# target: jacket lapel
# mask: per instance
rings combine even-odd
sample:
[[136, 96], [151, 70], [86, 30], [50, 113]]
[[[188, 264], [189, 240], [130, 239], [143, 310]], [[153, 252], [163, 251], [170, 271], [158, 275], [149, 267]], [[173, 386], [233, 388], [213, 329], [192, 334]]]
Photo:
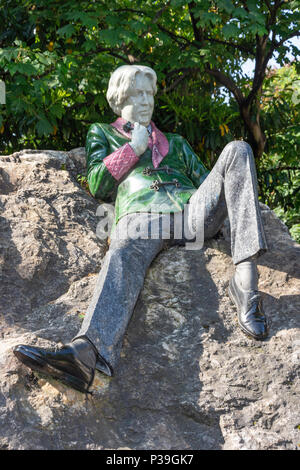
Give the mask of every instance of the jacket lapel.
[[[152, 134], [148, 141], [148, 146], [152, 151], [152, 161], [154, 168], [157, 168], [163, 159], [169, 152], [169, 143], [166, 137], [156, 126], [152, 120], [151, 122]], [[120, 117], [114, 122], [110, 124], [119, 131], [123, 135], [129, 139], [131, 139], [131, 131], [128, 132], [124, 130], [123, 126], [126, 124], [126, 120]]]

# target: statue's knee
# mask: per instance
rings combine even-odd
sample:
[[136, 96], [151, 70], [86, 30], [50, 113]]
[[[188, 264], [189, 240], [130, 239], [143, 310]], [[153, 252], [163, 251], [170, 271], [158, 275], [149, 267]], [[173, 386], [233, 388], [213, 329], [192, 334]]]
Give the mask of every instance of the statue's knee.
[[225, 149], [236, 150], [240, 151], [242, 153], [252, 153], [252, 149], [250, 145], [246, 142], [242, 140], [234, 140], [236, 141], [232, 141], [226, 145]]
[[253, 159], [253, 152], [251, 146], [246, 142], [241, 140], [237, 140], [231, 142], [227, 144], [224, 150], [225, 151], [232, 155], [232, 157], [237, 158], [241, 160], [246, 160]]

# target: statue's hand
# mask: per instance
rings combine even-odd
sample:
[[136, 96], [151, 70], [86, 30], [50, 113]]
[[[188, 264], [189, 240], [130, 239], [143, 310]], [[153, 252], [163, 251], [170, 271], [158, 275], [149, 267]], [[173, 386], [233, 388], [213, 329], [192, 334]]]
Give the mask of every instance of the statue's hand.
[[130, 144], [137, 156], [139, 156], [143, 154], [147, 148], [148, 144], [148, 133], [147, 128], [140, 124], [136, 122], [134, 124], [134, 128], [132, 132], [132, 138]]

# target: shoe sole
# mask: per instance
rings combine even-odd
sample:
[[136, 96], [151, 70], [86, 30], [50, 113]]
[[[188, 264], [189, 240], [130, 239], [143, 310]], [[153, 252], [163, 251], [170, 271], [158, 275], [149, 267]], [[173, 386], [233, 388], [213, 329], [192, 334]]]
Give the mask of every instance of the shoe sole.
[[71, 387], [83, 393], [92, 393], [88, 391], [90, 384], [87, 387], [87, 384], [76, 377], [69, 374], [53, 367], [34, 354], [27, 351], [26, 354], [14, 349], [15, 356], [25, 365], [31, 369], [35, 370], [39, 372], [43, 375], [47, 377], [51, 377], [58, 380], [66, 385]]
[[[241, 323], [239, 319], [239, 314], [238, 317], [238, 323], [243, 333], [247, 336], [256, 340], [262, 340], [267, 338], [269, 330], [267, 324], [267, 330], [265, 335], [261, 336], [262, 335], [259, 336], [255, 335], [247, 330]], [[231, 291], [231, 286], [229, 283], [228, 290], [228, 294], [230, 299], [235, 306], [238, 312], [239, 309], [239, 307], [237, 304]]]

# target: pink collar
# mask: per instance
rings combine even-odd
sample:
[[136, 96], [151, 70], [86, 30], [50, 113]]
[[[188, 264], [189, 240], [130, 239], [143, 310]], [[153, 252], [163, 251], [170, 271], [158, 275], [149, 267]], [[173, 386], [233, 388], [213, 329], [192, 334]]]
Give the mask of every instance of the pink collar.
[[[163, 159], [169, 152], [169, 143], [166, 137], [155, 125], [153, 121], [151, 121], [152, 134], [149, 138], [149, 148], [152, 149], [152, 159], [154, 167], [157, 168]], [[116, 121], [111, 124], [114, 127], [122, 134], [131, 140], [131, 132], [127, 132], [122, 128], [126, 124], [126, 120], [120, 117]]]

